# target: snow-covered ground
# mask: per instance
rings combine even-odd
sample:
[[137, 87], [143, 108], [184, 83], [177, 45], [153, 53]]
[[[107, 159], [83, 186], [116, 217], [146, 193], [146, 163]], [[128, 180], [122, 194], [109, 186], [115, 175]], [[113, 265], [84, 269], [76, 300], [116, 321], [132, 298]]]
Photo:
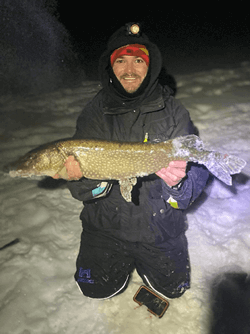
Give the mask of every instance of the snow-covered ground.
[[[62, 333], [73, 334], [130, 333], [209, 334], [212, 310], [210, 297], [212, 284], [219, 274], [230, 272], [250, 272], [250, 95], [250, 63], [243, 63], [231, 69], [215, 69], [211, 71], [176, 76], [178, 91], [177, 96], [188, 109], [201, 137], [207, 146], [236, 155], [246, 160], [248, 164], [240, 175], [234, 178], [233, 187], [228, 187], [217, 180], [211, 181], [204, 193], [187, 212], [188, 228], [187, 232], [192, 270], [192, 287], [181, 298], [170, 301], [170, 307], [162, 319], [158, 319], [148, 313], [145, 307], [138, 307], [132, 298], [141, 283], [141, 278], [135, 272], [128, 288], [124, 293], [112, 299], [103, 301], [91, 300], [81, 295], [74, 281], [75, 261], [78, 252], [81, 229], [79, 215], [83, 204], [73, 199], [65, 186], [54, 189], [38, 188], [37, 181], [25, 179], [13, 179], [0, 171], [0, 225], [1, 229], [0, 247], [18, 237], [21, 242], [0, 251], [0, 318], [1, 334], [45, 334]], [[79, 88], [67, 89], [38, 96], [17, 97], [5, 96], [0, 98], [1, 114], [0, 130], [1, 148], [0, 168], [36, 146], [53, 140], [73, 136], [76, 119], [82, 108], [95, 94], [100, 88], [97, 82], [84, 82]]]

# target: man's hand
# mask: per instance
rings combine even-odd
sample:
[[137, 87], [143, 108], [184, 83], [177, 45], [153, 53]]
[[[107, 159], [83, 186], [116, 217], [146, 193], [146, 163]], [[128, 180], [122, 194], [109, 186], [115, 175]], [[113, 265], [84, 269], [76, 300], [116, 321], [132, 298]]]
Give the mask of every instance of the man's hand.
[[53, 176], [54, 179], [57, 179], [61, 177], [64, 178], [75, 180], [80, 179], [83, 175], [80, 168], [79, 162], [75, 160], [74, 156], [69, 156], [65, 162], [65, 166], [60, 172]]
[[162, 168], [160, 171], [156, 172], [156, 176], [157, 175], [164, 180], [167, 184], [167, 185], [171, 187], [177, 185], [186, 175], [186, 170], [187, 162], [185, 161], [172, 161], [168, 164], [170, 165], [166, 168]]

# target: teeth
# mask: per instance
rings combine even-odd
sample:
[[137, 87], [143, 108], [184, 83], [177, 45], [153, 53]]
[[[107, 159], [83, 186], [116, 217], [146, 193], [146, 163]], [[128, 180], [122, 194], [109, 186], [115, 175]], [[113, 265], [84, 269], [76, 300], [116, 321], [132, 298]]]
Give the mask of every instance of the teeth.
[[135, 80], [136, 78], [129, 77], [127, 78], [123, 78], [126, 80]]

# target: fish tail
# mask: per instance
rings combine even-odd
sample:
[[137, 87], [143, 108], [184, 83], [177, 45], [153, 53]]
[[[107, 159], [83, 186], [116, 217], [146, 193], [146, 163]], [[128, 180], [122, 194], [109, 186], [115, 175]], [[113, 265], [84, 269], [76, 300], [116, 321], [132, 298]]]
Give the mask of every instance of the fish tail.
[[219, 179], [228, 185], [232, 185], [232, 180], [231, 175], [235, 174], [240, 173], [243, 168], [245, 167], [246, 163], [244, 160], [235, 156], [224, 154], [217, 152], [210, 152], [207, 157], [206, 161], [202, 163], [207, 167], [209, 171]]
[[186, 160], [190, 161], [197, 162], [206, 166], [209, 171], [219, 179], [228, 185], [232, 185], [232, 180], [231, 175], [239, 173], [245, 167], [246, 163], [244, 160], [235, 156], [221, 153], [213, 151], [205, 151], [203, 143], [199, 137], [194, 135], [187, 135], [189, 136], [179, 137], [174, 139], [172, 143], [173, 145], [173, 155], [179, 157], [186, 157]]

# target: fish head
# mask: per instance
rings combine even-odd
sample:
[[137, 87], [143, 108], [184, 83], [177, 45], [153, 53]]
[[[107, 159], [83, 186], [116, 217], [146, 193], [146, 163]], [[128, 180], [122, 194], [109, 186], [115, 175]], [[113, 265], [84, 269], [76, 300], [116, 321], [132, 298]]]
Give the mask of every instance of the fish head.
[[56, 147], [50, 146], [52, 147], [46, 147], [43, 149], [39, 149], [39, 148], [29, 152], [18, 160], [9, 166], [9, 173], [11, 177], [19, 177], [43, 176], [45, 175], [54, 177], [53, 176], [64, 167], [64, 160], [58, 151]]

